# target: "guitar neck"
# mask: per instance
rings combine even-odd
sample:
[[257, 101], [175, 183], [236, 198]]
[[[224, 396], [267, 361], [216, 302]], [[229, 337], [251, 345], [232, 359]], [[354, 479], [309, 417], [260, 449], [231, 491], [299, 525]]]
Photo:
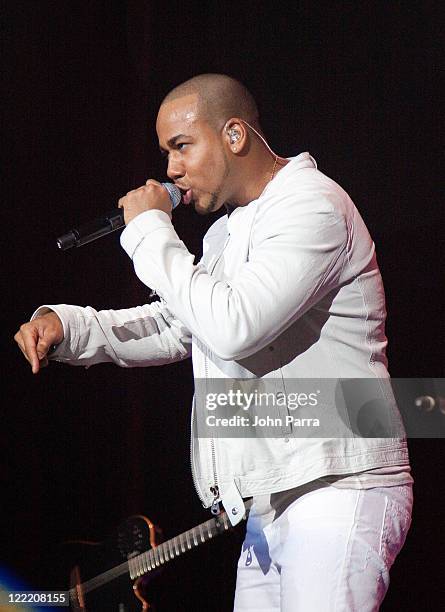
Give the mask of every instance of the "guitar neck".
[[[70, 595], [71, 601], [79, 601], [87, 593], [125, 574], [129, 574], [131, 579], [135, 579], [152, 571], [184, 553], [206, 542], [230, 529], [231, 525], [226, 512], [223, 511], [218, 515], [183, 533], [131, 558], [117, 566], [83, 583], [78, 584], [70, 589]], [[250, 499], [246, 504], [246, 514], [251, 506]]]
[[228, 530], [232, 526], [225, 511], [209, 520], [173, 538], [166, 541], [151, 549], [128, 560], [129, 572], [132, 579], [139, 577], [155, 569], [188, 551], [210, 540], [214, 537]]

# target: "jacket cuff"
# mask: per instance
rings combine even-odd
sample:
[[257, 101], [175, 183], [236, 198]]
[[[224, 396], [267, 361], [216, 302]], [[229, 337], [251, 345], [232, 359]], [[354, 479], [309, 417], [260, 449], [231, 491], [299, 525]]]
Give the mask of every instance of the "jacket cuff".
[[161, 210], [153, 209], [144, 212], [136, 216], [128, 225], [121, 234], [120, 241], [121, 245], [127, 253], [132, 260], [138, 247], [144, 239], [151, 233], [160, 229], [168, 229], [172, 227], [168, 214]]
[[64, 353], [66, 348], [69, 347], [70, 352], [74, 352], [73, 349], [77, 347], [79, 336], [77, 325], [73, 324], [70, 325], [70, 318], [73, 319], [73, 309], [68, 305], [59, 304], [57, 305], [41, 305], [32, 315], [30, 321], [49, 312], [55, 312], [58, 316], [62, 324], [64, 337], [61, 343], [52, 347], [48, 353], [48, 357], [56, 359], [60, 355]]

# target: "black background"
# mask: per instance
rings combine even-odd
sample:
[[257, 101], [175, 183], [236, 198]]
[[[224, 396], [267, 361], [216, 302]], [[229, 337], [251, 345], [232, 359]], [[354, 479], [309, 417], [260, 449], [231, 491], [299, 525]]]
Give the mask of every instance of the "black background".
[[[3, 2], [4, 171], [2, 274], [3, 285], [3, 449], [1, 506], [4, 535], [0, 564], [31, 588], [59, 587], [68, 570], [59, 542], [69, 539], [101, 540], [111, 534], [122, 519], [136, 512], [149, 516], [169, 538], [209, 517], [194, 493], [189, 464], [189, 408], [192, 395], [192, 373], [189, 361], [160, 368], [125, 370], [104, 363], [88, 370], [53, 364], [34, 378], [11, 337], [39, 304], [68, 303], [115, 309], [147, 302], [149, 290], [139, 282], [115, 234], [65, 254], [57, 250], [54, 237], [112, 207], [120, 196], [152, 177], [165, 180], [165, 166], [159, 155], [154, 125], [158, 105], [170, 88], [196, 74], [221, 71], [243, 80], [257, 99], [265, 132], [272, 147], [283, 156], [310, 150], [321, 170], [339, 182], [355, 201], [375, 240], [387, 296], [390, 373], [395, 377], [442, 377], [443, 309], [443, 276], [439, 260], [442, 214], [439, 204], [439, 102], [437, 92], [440, 23], [438, 5], [422, 2], [297, 2], [188, 3], [132, 0], [117, 2], [23, 1]], [[392, 584], [382, 610], [441, 609], [443, 604], [442, 535], [444, 527], [443, 446], [442, 440], [411, 440], [410, 449], [416, 486], [413, 528], [392, 572]], [[194, 551], [172, 572], [163, 610], [231, 610], [237, 554], [242, 537], [241, 530]], [[202, 234], [214, 219], [201, 217], [182, 206], [174, 214], [175, 227], [191, 251], [199, 257]]]

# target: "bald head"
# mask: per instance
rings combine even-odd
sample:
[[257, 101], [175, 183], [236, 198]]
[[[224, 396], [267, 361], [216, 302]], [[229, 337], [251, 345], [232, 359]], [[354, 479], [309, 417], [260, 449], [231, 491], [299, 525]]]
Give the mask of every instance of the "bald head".
[[193, 94], [197, 95], [199, 118], [205, 120], [216, 128], [221, 127], [230, 117], [239, 117], [253, 125], [259, 127], [258, 116], [258, 109], [254, 99], [245, 86], [234, 78], [221, 74], [203, 74], [194, 77], [176, 87], [164, 98], [162, 105], [167, 103]]
[[274, 154], [263, 137], [258, 121], [258, 109], [252, 96], [244, 86], [233, 78], [219, 74], [204, 74], [195, 77], [176, 87], [163, 100], [157, 116], [156, 127], [161, 151], [167, 160], [167, 174], [185, 194], [185, 203], [193, 202], [197, 211], [204, 214], [218, 210], [223, 205], [232, 207], [243, 206], [256, 199], [281, 166], [278, 156]]

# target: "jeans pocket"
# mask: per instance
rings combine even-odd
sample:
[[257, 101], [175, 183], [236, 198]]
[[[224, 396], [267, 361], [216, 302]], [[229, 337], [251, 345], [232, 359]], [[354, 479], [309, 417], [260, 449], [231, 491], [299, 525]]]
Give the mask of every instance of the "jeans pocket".
[[410, 484], [397, 487], [389, 487], [394, 491], [388, 491], [386, 498], [386, 505], [381, 536], [380, 549], [380, 555], [389, 570], [392, 565], [396, 557], [400, 551], [404, 543], [411, 524], [412, 498], [412, 489]]

